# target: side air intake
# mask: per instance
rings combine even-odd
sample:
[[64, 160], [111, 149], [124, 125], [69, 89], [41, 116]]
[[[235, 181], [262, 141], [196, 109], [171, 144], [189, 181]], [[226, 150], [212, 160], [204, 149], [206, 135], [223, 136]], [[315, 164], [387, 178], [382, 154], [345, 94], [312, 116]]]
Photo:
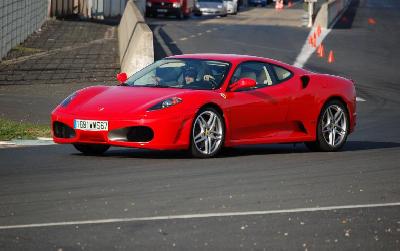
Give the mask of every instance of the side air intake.
[[302, 76], [300, 78], [302, 84], [302, 88], [304, 89], [308, 86], [310, 79], [310, 77], [306, 75]]

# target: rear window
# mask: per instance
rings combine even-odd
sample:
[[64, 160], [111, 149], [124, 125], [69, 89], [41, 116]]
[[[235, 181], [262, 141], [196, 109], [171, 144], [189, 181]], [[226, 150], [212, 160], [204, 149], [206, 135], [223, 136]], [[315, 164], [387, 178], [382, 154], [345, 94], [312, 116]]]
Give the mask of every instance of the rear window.
[[276, 74], [278, 81], [283, 81], [291, 77], [291, 72], [281, 67], [274, 65], [272, 65], [272, 67]]

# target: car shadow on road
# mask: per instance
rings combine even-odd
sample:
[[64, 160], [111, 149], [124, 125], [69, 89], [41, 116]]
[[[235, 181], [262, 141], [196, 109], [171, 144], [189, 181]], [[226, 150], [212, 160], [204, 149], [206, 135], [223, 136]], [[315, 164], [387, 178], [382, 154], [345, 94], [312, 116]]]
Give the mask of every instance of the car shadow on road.
[[[313, 152], [307, 149], [303, 143], [299, 143], [297, 144], [270, 144], [262, 145], [242, 146], [223, 149], [222, 153], [215, 157], [218, 158], [227, 158], [243, 156], [260, 155], [292, 154], [294, 153], [299, 154], [318, 154], [317, 152]], [[104, 154], [104, 157], [129, 158], [138, 158], [161, 159], [190, 159], [192, 158], [187, 151], [158, 151], [138, 149], [113, 148]], [[400, 147], [400, 143], [392, 142], [359, 141], [349, 141], [339, 152], [348, 152], [385, 149]]]

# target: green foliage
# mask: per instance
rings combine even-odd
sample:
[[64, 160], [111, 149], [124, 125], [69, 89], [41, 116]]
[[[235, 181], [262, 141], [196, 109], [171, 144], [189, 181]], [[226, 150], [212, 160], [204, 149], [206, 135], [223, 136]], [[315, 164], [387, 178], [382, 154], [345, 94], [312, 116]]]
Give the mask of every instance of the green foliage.
[[0, 140], [24, 139], [35, 139], [38, 137], [51, 137], [50, 127], [47, 125], [40, 125], [29, 123], [21, 122], [17, 122], [2, 118], [0, 118]]

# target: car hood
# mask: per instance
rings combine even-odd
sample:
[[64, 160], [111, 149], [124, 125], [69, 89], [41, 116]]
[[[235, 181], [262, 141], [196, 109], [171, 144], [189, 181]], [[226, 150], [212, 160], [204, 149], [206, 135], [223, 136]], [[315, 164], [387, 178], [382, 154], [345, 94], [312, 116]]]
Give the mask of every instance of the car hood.
[[198, 3], [200, 8], [205, 8], [218, 9], [218, 5], [223, 5], [222, 3], [210, 2], [200, 2]]
[[88, 88], [78, 94], [76, 100], [69, 110], [71, 114], [83, 116], [91, 116], [95, 115], [101, 117], [124, 115], [147, 111], [150, 107], [167, 98], [180, 95], [193, 90], [170, 88], [135, 87], [119, 86], [111, 86], [113, 87], [92, 88], [94, 89]]

